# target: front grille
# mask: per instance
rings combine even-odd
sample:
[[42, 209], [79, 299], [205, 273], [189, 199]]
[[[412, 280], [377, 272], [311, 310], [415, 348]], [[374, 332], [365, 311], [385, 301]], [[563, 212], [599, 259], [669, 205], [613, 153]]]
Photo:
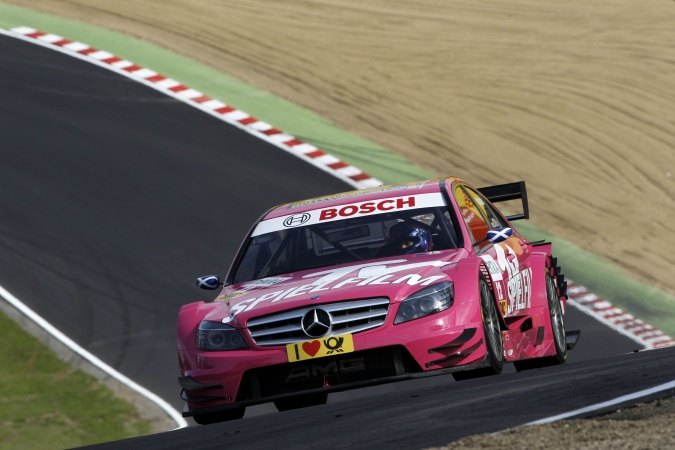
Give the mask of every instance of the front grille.
[[293, 310], [249, 320], [247, 326], [255, 343], [261, 346], [283, 345], [309, 339], [302, 329], [301, 322], [303, 315], [312, 309], [319, 308], [329, 313], [332, 317], [332, 330], [329, 336], [350, 333], [355, 333], [374, 328], [384, 324], [389, 306], [388, 298], [369, 299], [325, 304]]

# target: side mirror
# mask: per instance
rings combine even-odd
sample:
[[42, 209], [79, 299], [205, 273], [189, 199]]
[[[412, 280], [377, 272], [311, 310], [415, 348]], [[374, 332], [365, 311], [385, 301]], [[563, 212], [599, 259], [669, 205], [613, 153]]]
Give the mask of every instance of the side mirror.
[[490, 243], [495, 244], [506, 240], [511, 237], [512, 237], [513, 233], [513, 229], [508, 227], [504, 228], [498, 228], [491, 230], [487, 231], [487, 239]]
[[204, 276], [197, 278], [196, 283], [199, 288], [207, 290], [215, 290], [219, 288], [222, 284], [219, 276], [215, 275], [210, 275], [208, 276]]

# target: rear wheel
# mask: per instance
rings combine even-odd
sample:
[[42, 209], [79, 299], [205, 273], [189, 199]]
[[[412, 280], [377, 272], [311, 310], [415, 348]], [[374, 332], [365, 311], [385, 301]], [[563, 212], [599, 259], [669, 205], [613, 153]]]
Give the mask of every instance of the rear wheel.
[[327, 401], [328, 393], [318, 393], [284, 399], [273, 401], [279, 412], [325, 404]]
[[547, 274], [546, 279], [548, 303], [549, 307], [549, 312], [556, 350], [556, 354], [552, 358], [552, 364], [561, 364], [565, 362], [567, 355], [566, 335], [562, 309], [557, 289], [551, 275]]
[[499, 374], [503, 370], [504, 360], [503, 346], [498, 313], [496, 307], [494, 297], [485, 278], [482, 275], [479, 280], [479, 284], [482, 316], [483, 318], [483, 325], [489, 365], [483, 368], [469, 371], [454, 372], [453, 376], [457, 381], [468, 379]]
[[242, 406], [237, 408], [218, 412], [214, 413], [195, 415], [193, 418], [197, 424], [204, 425], [240, 419], [243, 418], [245, 411], [245, 407]]
[[554, 281], [550, 274], [546, 274], [546, 286], [549, 314], [556, 354], [552, 356], [521, 361], [514, 362], [515, 369], [519, 371], [550, 366], [555, 365], [559, 365], [565, 362], [567, 355], [566, 335], [562, 310], [558, 291]]

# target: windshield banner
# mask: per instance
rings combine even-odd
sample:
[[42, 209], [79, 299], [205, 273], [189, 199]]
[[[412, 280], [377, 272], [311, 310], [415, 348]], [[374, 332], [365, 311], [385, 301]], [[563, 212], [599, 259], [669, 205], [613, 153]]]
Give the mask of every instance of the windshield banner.
[[446, 206], [441, 193], [427, 193], [425, 194], [411, 195], [372, 200], [355, 203], [348, 203], [275, 218], [263, 221], [257, 226], [252, 235], [255, 236], [302, 226], [306, 226], [340, 220], [390, 212], [441, 206]]

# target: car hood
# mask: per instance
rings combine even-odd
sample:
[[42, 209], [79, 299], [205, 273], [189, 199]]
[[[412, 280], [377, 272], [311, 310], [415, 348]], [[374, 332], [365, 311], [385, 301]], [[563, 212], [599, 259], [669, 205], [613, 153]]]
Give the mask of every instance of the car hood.
[[414, 292], [431, 284], [450, 279], [445, 271], [466, 255], [466, 251], [461, 249], [443, 251], [374, 260], [320, 268], [265, 278], [225, 287], [215, 301], [217, 305], [206, 315], [205, 320], [218, 321], [237, 327], [244, 327], [248, 319], [282, 311], [303, 307], [348, 300], [379, 297], [388, 297], [392, 303], [399, 302]]

